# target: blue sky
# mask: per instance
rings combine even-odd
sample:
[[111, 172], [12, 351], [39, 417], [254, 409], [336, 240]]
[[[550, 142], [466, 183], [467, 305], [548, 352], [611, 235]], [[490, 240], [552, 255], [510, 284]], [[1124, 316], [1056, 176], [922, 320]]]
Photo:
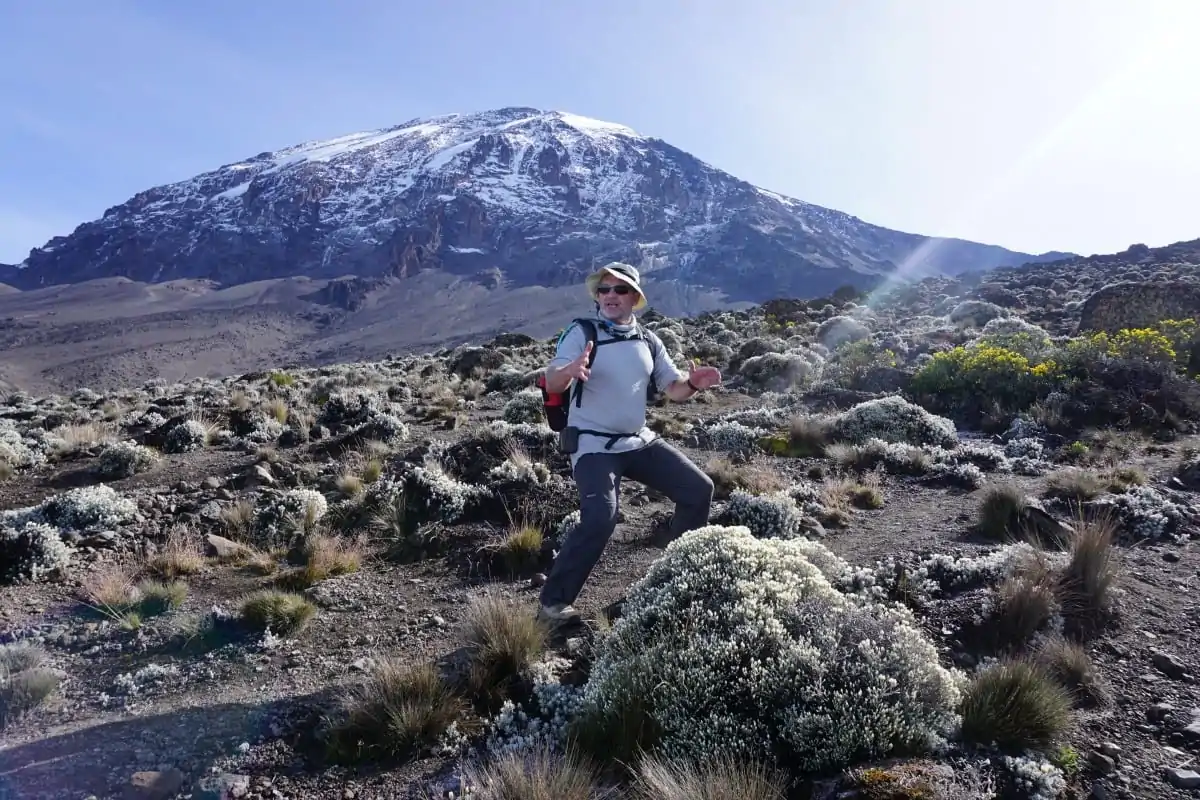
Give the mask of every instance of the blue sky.
[[416, 117], [517, 105], [559, 109], [617, 122], [661, 138], [764, 188], [852, 213], [870, 222], [922, 234], [957, 236], [1027, 251], [1113, 252], [1135, 242], [1159, 245], [1200, 235], [1200, 48], [1185, 48], [1200, 27], [1198, 0], [707, 0], [507, 1], [417, 2], [413, 0], [103, 0], [0, 0], [0, 262], [20, 262], [28, 251], [140, 191], [282, 146], [392, 125]]

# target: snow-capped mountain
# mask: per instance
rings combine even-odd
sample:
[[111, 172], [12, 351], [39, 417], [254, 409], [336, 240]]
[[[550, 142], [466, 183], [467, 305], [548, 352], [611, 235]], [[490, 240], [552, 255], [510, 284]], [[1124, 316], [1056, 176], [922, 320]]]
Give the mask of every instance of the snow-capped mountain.
[[202, 277], [227, 285], [287, 276], [410, 276], [425, 269], [502, 280], [511, 286], [575, 283], [592, 265], [618, 257], [659, 276], [726, 291], [730, 299], [761, 300], [780, 295], [815, 296], [847, 283], [863, 284], [916, 256], [905, 270], [959, 271], [1063, 257], [1061, 252], [1036, 256], [958, 240], [942, 240], [931, 248], [926, 237], [873, 226], [849, 215], [757, 188], [664, 142], [619, 125], [558, 111], [509, 108], [473, 114], [451, 114], [263, 153], [177, 183], [149, 189], [32, 252], [16, 269], [3, 269], [0, 279], [23, 289], [114, 276], [149, 282]]

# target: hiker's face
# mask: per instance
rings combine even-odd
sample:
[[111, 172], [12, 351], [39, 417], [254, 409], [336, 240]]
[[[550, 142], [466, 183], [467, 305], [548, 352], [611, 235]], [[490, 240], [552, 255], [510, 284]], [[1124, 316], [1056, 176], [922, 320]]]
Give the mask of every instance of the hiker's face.
[[617, 279], [606, 277], [599, 283], [596, 298], [603, 316], [608, 319], [619, 323], [630, 318], [634, 307], [638, 299], [637, 293], [627, 284]]

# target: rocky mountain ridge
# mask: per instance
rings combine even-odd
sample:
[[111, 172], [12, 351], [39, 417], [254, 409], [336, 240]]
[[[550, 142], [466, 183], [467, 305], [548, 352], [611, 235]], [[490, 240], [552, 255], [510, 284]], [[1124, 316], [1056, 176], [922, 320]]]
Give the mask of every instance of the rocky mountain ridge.
[[858, 218], [755, 187], [661, 140], [643, 136], [626, 127], [564, 112], [515, 107], [472, 114], [450, 114], [259, 154], [183, 181], [151, 188], [36, 249], [19, 265], [0, 268], [0, 281], [23, 290], [117, 276], [150, 283], [203, 278], [227, 286], [275, 278], [406, 277], [434, 269], [489, 285], [554, 287], [575, 283], [596, 263], [617, 258], [633, 262], [655, 276], [725, 293], [729, 299], [759, 302], [777, 296], [817, 297], [847, 283], [867, 288], [888, 274], [952, 273], [1062, 258], [1064, 253], [1033, 255], [955, 239], [935, 239], [874, 226]]

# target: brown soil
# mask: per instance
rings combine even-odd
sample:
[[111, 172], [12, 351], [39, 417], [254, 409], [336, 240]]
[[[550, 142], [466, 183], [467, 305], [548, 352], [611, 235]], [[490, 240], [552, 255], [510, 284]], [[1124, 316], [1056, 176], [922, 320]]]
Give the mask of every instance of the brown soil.
[[[454, 763], [433, 757], [392, 769], [334, 769], [309, 760], [315, 716], [340, 685], [361, 676], [362, 660], [390, 653], [414, 662], [448, 657], [458, 648], [464, 601], [483, 592], [518, 598], [533, 611], [536, 594], [528, 579], [473, 575], [463, 556], [503, 535], [499, 529], [468, 525], [455, 553], [410, 564], [392, 563], [376, 553], [355, 573], [325, 580], [309, 592], [321, 608], [305, 629], [270, 649], [252, 641], [215, 649], [178, 639], [179, 621], [220, 604], [231, 609], [238, 596], [268, 581], [245, 568], [211, 563], [201, 573], [187, 578], [189, 593], [183, 609], [145, 622], [141, 631], [126, 631], [86, 612], [76, 599], [80, 581], [117, 561], [136, 562], [136, 547], [77, 559], [75, 572], [63, 582], [0, 588], [0, 640], [37, 625], [53, 662], [68, 676], [49, 706], [7, 728], [0, 739], [0, 798], [125, 798], [135, 772], [180, 769], [186, 782], [181, 797], [200, 797], [199, 780], [226, 772], [251, 777], [250, 797], [323, 798], [422, 798], [426, 789], [453, 772]], [[1104, 777], [1087, 765], [1075, 782], [1085, 797], [1093, 782], [1103, 781], [1110, 797], [1166, 798], [1187, 796], [1164, 781], [1161, 768], [1181, 765], [1200, 752], [1196, 744], [1146, 728], [1148, 708], [1162, 701], [1184, 710], [1200, 705], [1200, 688], [1193, 677], [1172, 679], [1154, 667], [1150, 654], [1158, 647], [1178, 657], [1192, 676], [1200, 676], [1197, 586], [1200, 575], [1200, 554], [1193, 545], [1122, 545], [1122, 601], [1120, 625], [1088, 648], [1117, 701], [1110, 708], [1082, 713], [1070, 740], [1085, 762], [1099, 745], [1110, 742], [1121, 747], [1117, 773]], [[852, 563], [862, 565], [899, 553], [967, 553], [990, 549], [969, 532], [982, 492], [934, 487], [914, 478], [884, 477], [882, 509], [853, 511], [845, 528], [828, 528], [827, 545]], [[627, 482], [622, 499], [625, 518], [578, 603], [587, 618], [594, 621], [662, 551], [650, 538], [653, 518], [670, 507]], [[208, 477], [231, 478], [254, 461], [253, 455], [212, 449], [168, 458], [153, 472], [111, 484], [122, 492], [176, 493]], [[86, 475], [86, 459], [18, 477], [0, 487], [0, 505], [7, 509], [31, 504]], [[135, 673], [153, 663], [179, 669], [133, 695], [121, 695], [119, 675]], [[799, 481], [819, 459], [776, 459], [758, 454], [752, 463]], [[1160, 448], [1134, 457], [1155, 484], [1166, 479], [1175, 461]], [[672, 409], [678, 413], [710, 415], [733, 406], [752, 407], [754, 399], [730, 394], [714, 405]], [[414, 426], [412, 442], [444, 433], [435, 426]], [[1031, 494], [1039, 494], [1045, 477], [1015, 479]], [[717, 453], [684, 448], [701, 465]]]

